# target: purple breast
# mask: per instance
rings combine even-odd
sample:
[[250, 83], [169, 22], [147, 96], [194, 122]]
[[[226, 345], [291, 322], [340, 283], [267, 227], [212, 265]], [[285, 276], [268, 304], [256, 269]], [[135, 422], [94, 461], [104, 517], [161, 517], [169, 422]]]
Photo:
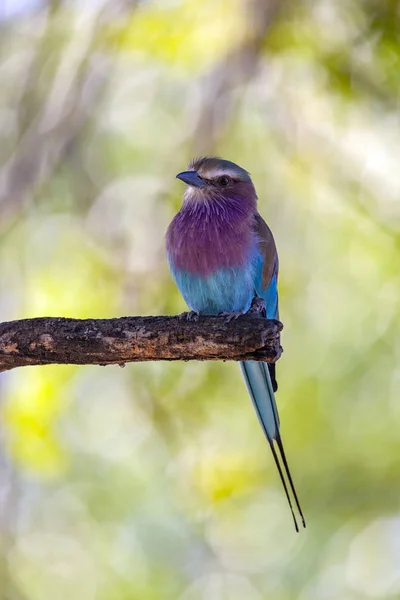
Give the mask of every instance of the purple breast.
[[175, 216], [168, 229], [166, 237], [168, 255], [175, 269], [183, 270], [192, 274], [207, 276], [220, 269], [229, 268], [246, 264], [254, 247], [256, 238], [254, 231], [254, 209], [242, 202], [224, 202], [220, 201], [191, 202], [185, 203], [179, 213]]

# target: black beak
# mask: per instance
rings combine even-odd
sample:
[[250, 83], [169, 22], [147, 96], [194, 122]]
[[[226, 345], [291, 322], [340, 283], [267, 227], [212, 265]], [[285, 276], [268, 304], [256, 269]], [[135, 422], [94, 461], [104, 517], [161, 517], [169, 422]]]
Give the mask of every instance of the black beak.
[[175, 176], [175, 177], [181, 180], [188, 185], [191, 186], [201, 188], [199, 187], [204, 187], [206, 185], [206, 181], [201, 178], [197, 173], [196, 171], [185, 171], [187, 172], [182, 172]]

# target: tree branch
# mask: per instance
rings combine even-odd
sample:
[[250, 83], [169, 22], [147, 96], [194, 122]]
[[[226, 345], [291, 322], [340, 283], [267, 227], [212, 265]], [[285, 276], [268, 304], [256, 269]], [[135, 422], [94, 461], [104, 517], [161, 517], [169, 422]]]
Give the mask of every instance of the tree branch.
[[124, 364], [128, 362], [166, 360], [252, 360], [274, 362], [281, 356], [280, 333], [283, 326], [279, 321], [265, 319], [249, 314], [227, 323], [223, 317], [203, 316], [194, 321], [169, 316], [147, 317], [128, 317], [109, 319], [79, 319], [45, 317], [0, 323], [0, 372], [21, 366], [52, 364]]

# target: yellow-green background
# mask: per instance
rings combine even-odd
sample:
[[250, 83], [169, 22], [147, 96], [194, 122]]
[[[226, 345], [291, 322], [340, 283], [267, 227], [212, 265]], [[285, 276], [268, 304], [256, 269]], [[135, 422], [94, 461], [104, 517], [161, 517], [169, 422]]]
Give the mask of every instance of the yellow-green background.
[[0, 320], [39, 316], [102, 317], [142, 314], [174, 314], [186, 309], [169, 275], [164, 250], [164, 232], [180, 204], [182, 184], [174, 179], [194, 154], [219, 154], [250, 170], [259, 195], [260, 210], [274, 231], [280, 255], [280, 291], [284, 354], [278, 365], [282, 435], [309, 527], [296, 536], [270, 453], [235, 363], [134, 364], [120, 367], [46, 366], [20, 369], [0, 375], [0, 600], [351, 600], [400, 598], [400, 95], [400, 11], [394, 0], [258, 0], [58, 1], [21, 8], [19, 14], [0, 13]]

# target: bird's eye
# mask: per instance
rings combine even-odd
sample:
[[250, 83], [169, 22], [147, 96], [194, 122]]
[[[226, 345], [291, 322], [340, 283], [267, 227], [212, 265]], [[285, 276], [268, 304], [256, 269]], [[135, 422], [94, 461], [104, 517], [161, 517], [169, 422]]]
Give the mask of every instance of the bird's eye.
[[230, 182], [230, 178], [226, 176], [222, 176], [218, 178], [218, 183], [223, 186], [227, 186]]

